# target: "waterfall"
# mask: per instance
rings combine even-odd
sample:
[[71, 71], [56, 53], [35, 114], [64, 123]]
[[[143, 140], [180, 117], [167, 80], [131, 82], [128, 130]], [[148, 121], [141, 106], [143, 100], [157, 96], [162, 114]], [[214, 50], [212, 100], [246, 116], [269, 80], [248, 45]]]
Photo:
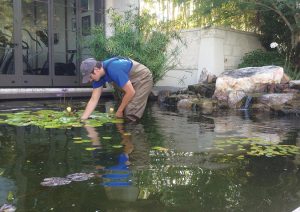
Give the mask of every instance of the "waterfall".
[[252, 98], [252, 96], [247, 96], [243, 109], [248, 110], [251, 104]]

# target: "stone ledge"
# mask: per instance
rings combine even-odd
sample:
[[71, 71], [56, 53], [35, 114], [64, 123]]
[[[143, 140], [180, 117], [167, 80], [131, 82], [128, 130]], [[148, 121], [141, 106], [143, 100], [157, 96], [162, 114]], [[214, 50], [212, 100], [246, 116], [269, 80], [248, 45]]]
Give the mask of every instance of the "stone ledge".
[[[70, 97], [87, 97], [91, 96], [92, 88], [0, 88], [0, 99], [16, 99], [37, 98], [51, 98]], [[113, 91], [113, 89], [109, 88], [104, 88], [102, 94], [103, 96], [107, 96], [112, 95]]]

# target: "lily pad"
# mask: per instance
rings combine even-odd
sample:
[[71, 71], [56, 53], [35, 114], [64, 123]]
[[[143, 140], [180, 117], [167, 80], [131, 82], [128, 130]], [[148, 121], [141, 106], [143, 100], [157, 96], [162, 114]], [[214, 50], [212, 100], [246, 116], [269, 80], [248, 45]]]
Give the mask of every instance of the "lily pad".
[[157, 146], [152, 147], [153, 150], [164, 151], [168, 151], [168, 149], [163, 147]]
[[94, 147], [88, 147], [86, 148], [85, 149], [85, 150], [90, 151], [96, 150], [96, 148]]
[[[268, 157], [283, 156], [288, 156], [296, 154], [300, 154], [300, 148], [294, 145], [287, 145], [273, 144], [272, 142], [264, 140], [260, 138], [227, 138], [229, 139], [221, 140], [217, 140], [216, 143], [216, 149], [220, 149], [226, 147], [226, 145], [232, 146], [237, 148], [237, 151], [244, 152], [246, 151], [246, 154], [252, 156], [264, 156]], [[239, 159], [243, 159], [243, 157], [238, 156], [237, 158]]]
[[[38, 127], [51, 129], [52, 128], [64, 128], [68, 129], [74, 127], [80, 127], [84, 126], [79, 117], [83, 111], [79, 111], [78, 114], [74, 113], [69, 113], [66, 111], [44, 110], [40, 110], [38, 111], [25, 111], [13, 113], [0, 113], [0, 123], [5, 123], [10, 125], [19, 126], [26, 126], [33, 125]], [[106, 113], [94, 112], [90, 120], [89, 118], [86, 122], [87, 125], [95, 127], [101, 126], [105, 123], [118, 123], [120, 120], [110, 116]]]
[[122, 148], [124, 146], [120, 145], [114, 145], [111, 147], [116, 148]]

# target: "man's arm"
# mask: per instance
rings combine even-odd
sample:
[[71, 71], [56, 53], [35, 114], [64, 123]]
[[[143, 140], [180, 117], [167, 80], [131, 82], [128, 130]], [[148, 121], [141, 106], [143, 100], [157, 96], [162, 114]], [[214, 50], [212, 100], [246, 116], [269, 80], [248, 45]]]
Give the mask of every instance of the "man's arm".
[[116, 117], [123, 117], [123, 114], [124, 110], [130, 101], [131, 101], [135, 94], [135, 90], [132, 85], [131, 81], [129, 80], [123, 87], [122, 89], [124, 90], [125, 94], [122, 99], [122, 101], [116, 113]]
[[81, 117], [81, 120], [86, 120], [94, 110], [96, 107], [100, 98], [102, 91], [102, 85], [101, 87], [93, 89], [91, 97]]

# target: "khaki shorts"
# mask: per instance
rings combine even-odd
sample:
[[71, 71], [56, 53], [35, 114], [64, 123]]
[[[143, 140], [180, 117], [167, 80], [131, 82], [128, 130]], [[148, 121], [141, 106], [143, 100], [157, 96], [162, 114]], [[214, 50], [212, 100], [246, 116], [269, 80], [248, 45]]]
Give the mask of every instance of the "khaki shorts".
[[137, 121], [136, 120], [141, 118], [144, 112], [147, 103], [148, 97], [150, 93], [153, 86], [153, 81], [152, 74], [148, 68], [142, 64], [139, 63], [133, 60], [133, 65], [130, 72], [129, 77], [130, 80], [135, 90], [135, 94], [133, 98], [129, 103], [125, 109], [124, 113], [125, 117], [133, 121]]

